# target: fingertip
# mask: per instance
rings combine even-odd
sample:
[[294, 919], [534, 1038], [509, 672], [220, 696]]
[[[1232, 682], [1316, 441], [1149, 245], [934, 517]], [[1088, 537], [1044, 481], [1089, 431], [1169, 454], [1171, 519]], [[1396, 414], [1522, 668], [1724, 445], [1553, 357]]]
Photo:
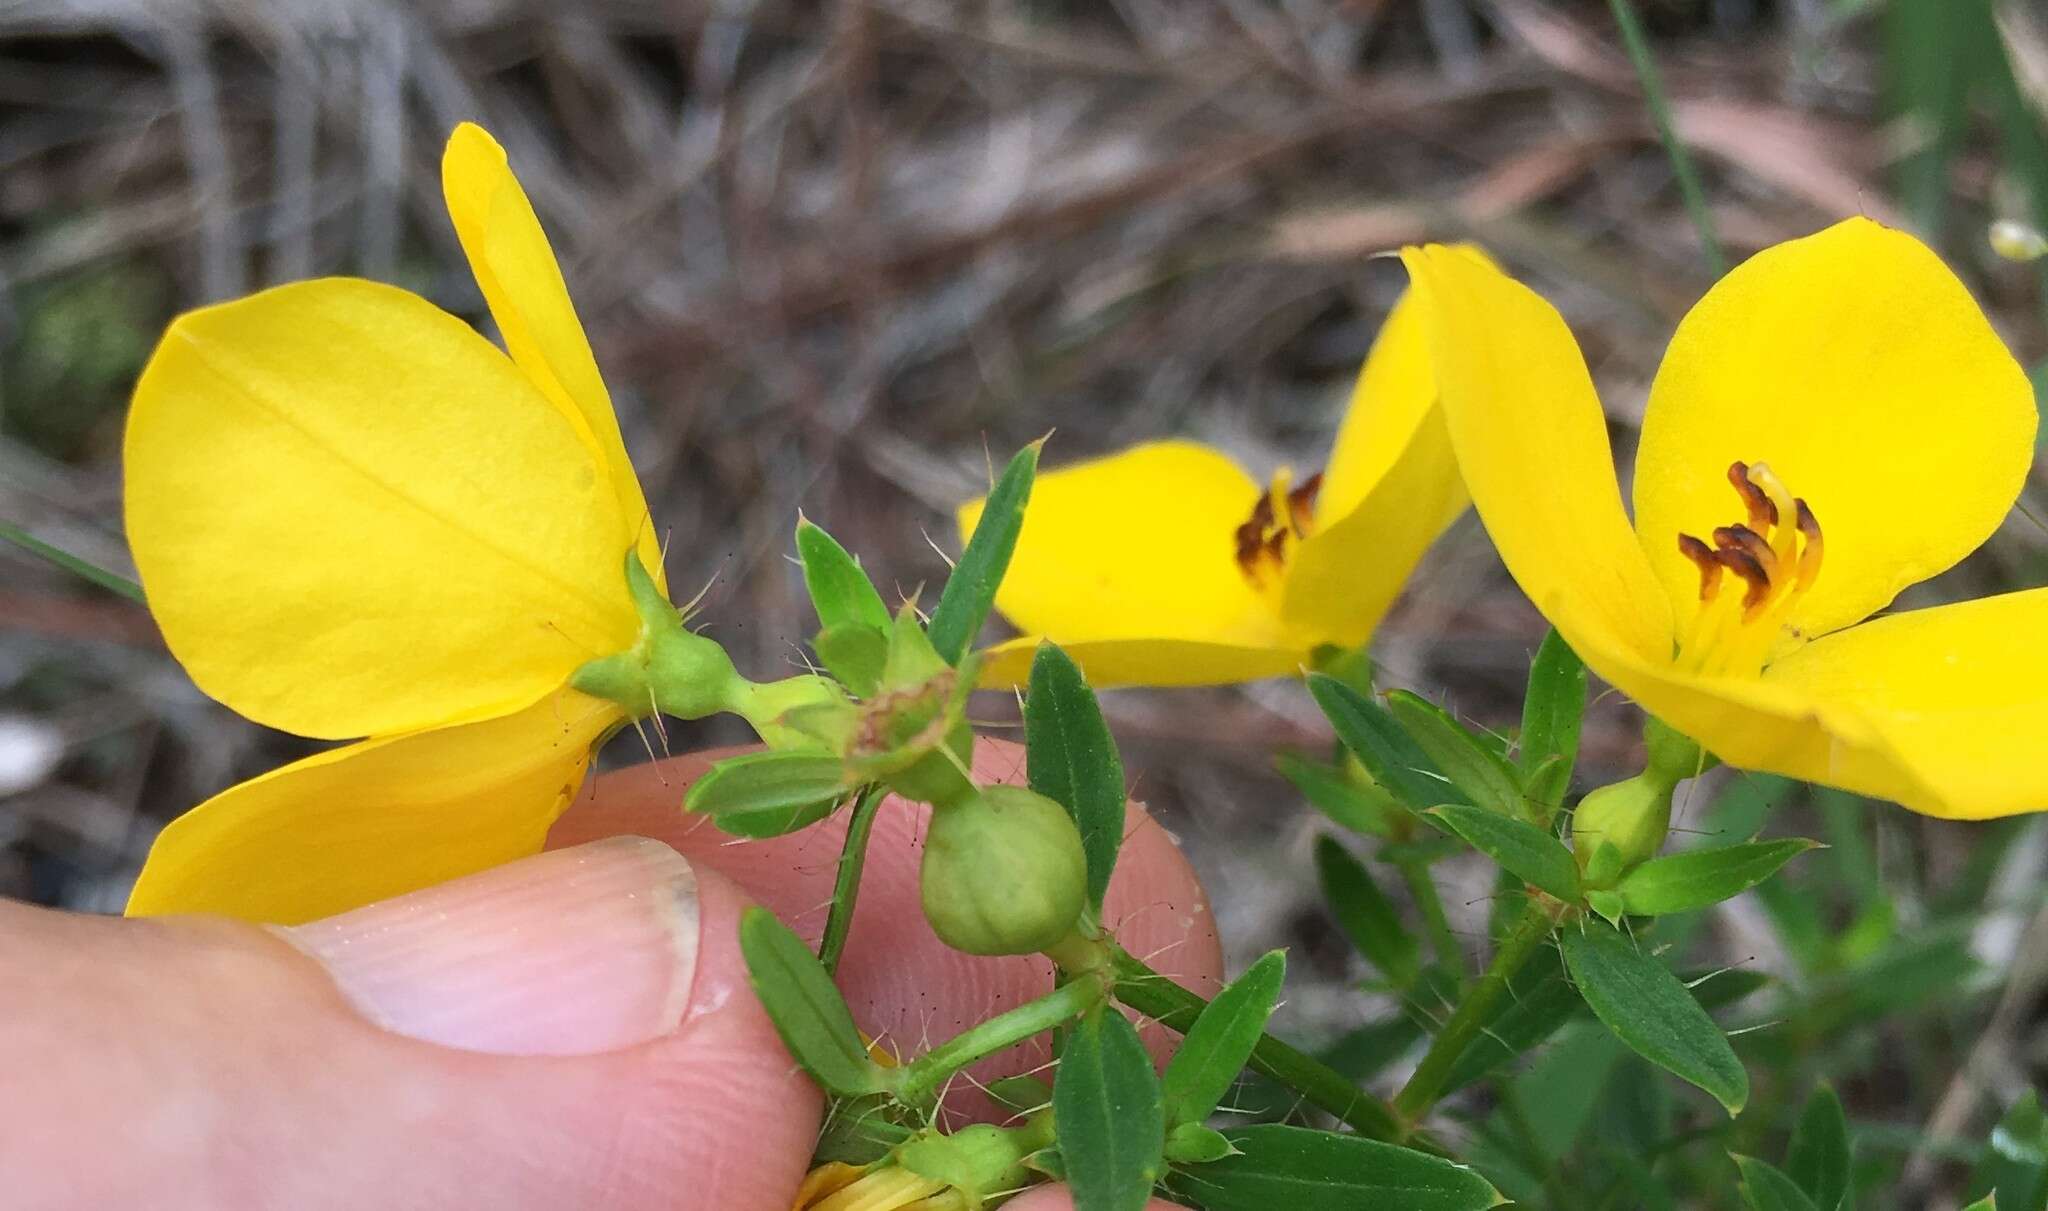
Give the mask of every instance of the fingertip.
[[[1074, 1211], [1074, 1203], [1071, 1194], [1065, 1186], [1045, 1186], [1024, 1193], [1005, 1205], [1006, 1211]], [[1180, 1205], [1155, 1198], [1146, 1203], [1145, 1211], [1188, 1211]]]

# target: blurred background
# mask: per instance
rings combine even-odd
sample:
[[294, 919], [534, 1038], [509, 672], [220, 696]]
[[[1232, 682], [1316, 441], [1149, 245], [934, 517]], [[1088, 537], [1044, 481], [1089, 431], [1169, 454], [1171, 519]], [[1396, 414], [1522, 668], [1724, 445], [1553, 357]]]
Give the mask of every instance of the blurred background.
[[[1380, 252], [1421, 239], [1477, 239], [1564, 309], [1589, 356], [1624, 460], [1665, 338], [1712, 277], [1611, 8], [1601, 0], [869, 0], [865, 2], [0, 0], [0, 519], [102, 565], [125, 570], [118, 456], [126, 394], [174, 313], [292, 278], [348, 273], [401, 283], [472, 319], [483, 310], [440, 205], [437, 157], [455, 122], [481, 120], [505, 144], [559, 251], [686, 595], [707, 583], [706, 619], [757, 677], [795, 665], [810, 621], [787, 541], [799, 507], [860, 553], [887, 593], [936, 580], [957, 543], [950, 514], [1018, 444], [1051, 430], [1050, 466], [1170, 433], [1221, 444], [1261, 480], [1278, 463], [1319, 466], [1359, 362], [1404, 278]], [[1942, 824], [1886, 807], [1719, 774], [1687, 797], [1679, 828], [1723, 836], [1769, 825], [1830, 840], [1773, 894], [1733, 901], [1692, 937], [1702, 962], [1776, 976], [1744, 1046], [1841, 1086], [1885, 1183], [1938, 1200], [1954, 1175], [1999, 1160], [1988, 1127], [2045, 1069], [2038, 1023], [2048, 926], [2037, 920], [2048, 841], [2035, 823]], [[2048, 354], [2040, 271], [1994, 255], [1986, 231], [1998, 219], [2039, 225], [2048, 209], [2048, 10], [1987, 0], [1639, 0], [1679, 135], [1698, 161], [1712, 223], [1733, 256], [1859, 213], [1919, 231], [1964, 275], [2027, 366]], [[160, 823], [215, 791], [311, 749], [243, 722], [192, 689], [138, 607], [0, 544], [0, 895], [114, 912]], [[1233, 959], [1292, 946], [1286, 1030], [1326, 1040], [1386, 1007], [1305, 873], [1322, 821], [1270, 767], [1275, 749], [1326, 752], [1330, 734], [1297, 683], [1106, 697], [1136, 787], [1210, 880]], [[1378, 638], [1383, 681], [1428, 692], [1482, 725], [1511, 726], [1540, 623], [1468, 517], [1448, 534]], [[1908, 604], [2041, 583], [2048, 532], [2025, 505], [1984, 551]], [[1577, 1103], [1548, 1085], [1535, 1150], [1561, 1156], [1622, 1095], [1619, 1057], [1566, 1052]], [[1639, 717], [1611, 696], [1595, 705], [1581, 785], [1632, 772]], [[1446, 869], [1454, 925], [1483, 931], [1491, 873]], [[678, 747], [739, 739], [716, 724], [671, 732]], [[644, 758], [630, 734], [612, 759]]]

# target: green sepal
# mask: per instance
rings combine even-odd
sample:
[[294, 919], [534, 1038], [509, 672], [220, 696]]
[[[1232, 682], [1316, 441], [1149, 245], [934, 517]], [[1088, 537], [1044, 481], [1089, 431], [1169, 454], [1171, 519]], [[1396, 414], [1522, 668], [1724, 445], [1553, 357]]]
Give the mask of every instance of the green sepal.
[[1167, 1136], [1163, 1156], [1169, 1164], [1198, 1164], [1214, 1162], [1239, 1154], [1236, 1147], [1223, 1133], [1198, 1122], [1184, 1122], [1170, 1130]]
[[882, 628], [858, 622], [833, 624], [820, 631], [813, 641], [813, 647], [826, 670], [853, 694], [863, 698], [871, 697], [877, 692], [886, 666], [889, 644], [888, 633]]

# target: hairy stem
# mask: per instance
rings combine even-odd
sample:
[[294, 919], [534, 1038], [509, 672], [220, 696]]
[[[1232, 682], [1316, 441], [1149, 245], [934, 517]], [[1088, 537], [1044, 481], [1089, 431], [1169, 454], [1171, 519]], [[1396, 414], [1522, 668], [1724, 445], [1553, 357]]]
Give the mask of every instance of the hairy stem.
[[1558, 920], [1559, 904], [1541, 897], [1531, 900], [1521, 920], [1503, 938], [1483, 976], [1464, 997], [1437, 1034], [1414, 1073], [1393, 1100], [1392, 1107], [1406, 1134], [1426, 1115], [1443, 1092], [1447, 1080], [1464, 1052], [1481, 1035], [1488, 1019], [1509, 987], [1509, 981], [1548, 939]]
[[915, 1105], [931, 1095], [959, 1069], [1082, 1016], [1104, 1001], [1107, 983], [1100, 975], [1084, 975], [1059, 985], [1051, 993], [977, 1024], [915, 1058], [900, 1070], [895, 1094], [904, 1101]]

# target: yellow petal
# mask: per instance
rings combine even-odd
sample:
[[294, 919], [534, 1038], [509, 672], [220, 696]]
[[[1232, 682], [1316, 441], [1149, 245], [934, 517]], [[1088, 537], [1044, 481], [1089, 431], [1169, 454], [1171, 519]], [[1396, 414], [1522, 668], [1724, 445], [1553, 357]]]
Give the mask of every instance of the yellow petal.
[[666, 589], [658, 539], [635, 472], [623, 444], [616, 415], [551, 246], [500, 145], [480, 127], [465, 122], [455, 129], [445, 149], [442, 171], [444, 195], [455, 230], [512, 359], [542, 393], [568, 416], [600, 462], [619, 501], [619, 515], [636, 535], [642, 560]]
[[1675, 547], [1680, 531], [1710, 540], [1713, 528], [1743, 520], [1743, 509], [1725, 477], [1732, 461], [1766, 462], [1790, 491], [1808, 501], [1823, 531], [1825, 556], [1813, 587], [1791, 609], [1788, 624], [1810, 637], [1848, 625], [1887, 605], [1901, 589], [1950, 567], [1990, 535], [2011, 508], [2032, 459], [2037, 410], [2028, 380], [1957, 278], [1920, 241], [1867, 220], [1852, 219], [1813, 236], [1766, 249], [1723, 278], [1680, 324], [1651, 392], [1637, 459], [1634, 494], [1641, 540], [1674, 601], [1695, 600], [1698, 571]]
[[1859, 703], [1845, 697], [1814, 694], [1794, 679], [1694, 675], [1668, 662], [1649, 661], [1597, 634], [1574, 638], [1573, 645], [1591, 669], [1643, 707], [1737, 769], [1779, 774], [1896, 801], [1927, 811], [1942, 798], [1905, 757], [1866, 717]]
[[1828, 635], [1778, 661], [1765, 672], [1765, 682], [1862, 715], [1910, 770], [1911, 778], [1893, 782], [1887, 769], [1845, 764], [1843, 785], [1935, 816], [1981, 818], [2048, 809], [2048, 761], [2041, 760], [2039, 740], [2048, 730], [2048, 589], [2038, 589], [1884, 617]]
[[617, 503], [570, 427], [498, 351], [461, 321], [400, 290], [365, 281], [331, 279], [290, 285], [180, 317], [168, 331], [137, 386], [124, 443], [126, 530], [152, 610], [173, 652], [202, 689], [253, 720], [324, 739], [390, 733], [510, 713], [551, 692], [584, 660], [630, 646], [639, 630], [622, 573], [625, 547]]
[[156, 839], [131, 897], [127, 913], [137, 916], [203, 912], [274, 924], [303, 923], [539, 852], [548, 829], [580, 787], [593, 743], [620, 718], [612, 706], [565, 690], [508, 717], [455, 727], [370, 740], [327, 751], [231, 788], [173, 821]]
[[[1016, 550], [995, 602], [1018, 630], [1048, 637], [1068, 649], [1103, 640], [1175, 640], [1242, 648], [1283, 647], [1274, 610], [1250, 586], [1236, 562], [1234, 531], [1246, 521], [1262, 489], [1223, 454], [1191, 441], [1161, 441], [1037, 476]], [[984, 503], [974, 500], [958, 511], [963, 535], [971, 535]]]
[[[1099, 688], [1134, 685], [1155, 686], [1187, 686], [1229, 684], [1298, 673], [1308, 662], [1308, 653], [1283, 647], [1257, 647], [1189, 640], [1136, 639], [1085, 640], [1060, 646], [1082, 669], [1090, 684]], [[1028, 683], [1031, 664], [1042, 636], [1029, 635], [995, 644], [984, 652], [976, 681], [982, 689], [1015, 688]]]
[[1366, 642], [1428, 547], [1469, 503], [1440, 410], [1420, 301], [1404, 296], [1391, 313], [1363, 367], [1318, 496], [1315, 528], [1290, 558], [1282, 610], [1286, 623], [1321, 642], [1352, 646]]
[[1670, 658], [1673, 636], [1670, 602], [1648, 565], [1622, 507], [1603, 413], [1582, 357], [1561, 316], [1548, 303], [1468, 250], [1431, 246], [1402, 253], [1423, 308], [1444, 418], [1467, 489], [1504, 563], [1525, 592], [1576, 647], [1596, 633], [1611, 645], [1660, 661]]

